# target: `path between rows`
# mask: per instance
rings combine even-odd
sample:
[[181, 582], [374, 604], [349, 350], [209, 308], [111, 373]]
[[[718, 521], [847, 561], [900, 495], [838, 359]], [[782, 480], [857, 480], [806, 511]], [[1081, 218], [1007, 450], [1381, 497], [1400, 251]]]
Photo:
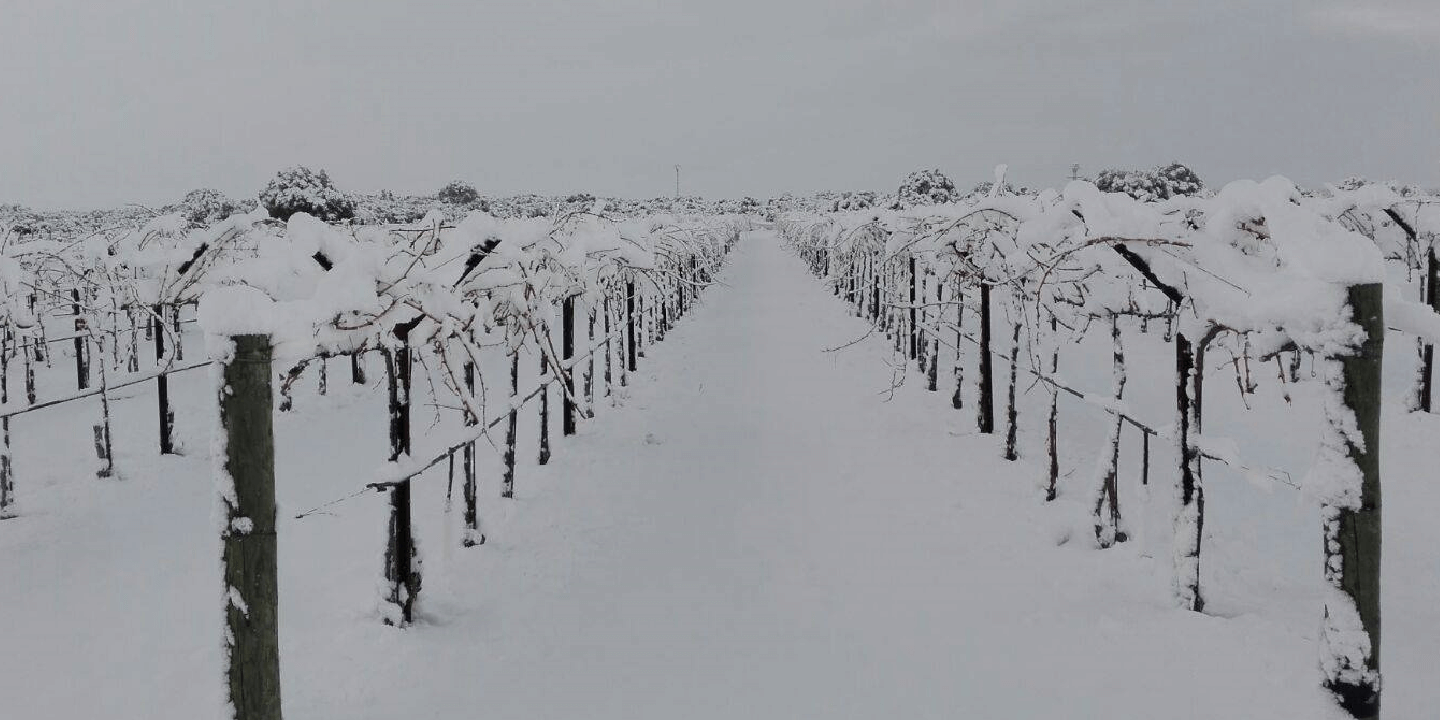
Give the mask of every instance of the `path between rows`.
[[827, 354], [866, 330], [768, 231], [747, 233], [718, 286], [663, 344], [653, 347], [627, 404], [557, 450], [557, 458], [501, 517], [497, 544], [454, 592], [455, 627], [421, 629], [452, 645], [453, 656], [414, 653], [416, 690], [446, 686], [435, 674], [464, 668], [454, 679], [480, 717], [501, 718], [1166, 718], [1326, 717], [1328, 711], [1314, 687], [1313, 646], [1257, 622], [1192, 615], [1167, 608], [1162, 574], [1128, 548], [1102, 554], [1080, 539], [1057, 548], [1055, 522], [1039, 502], [1031, 466], [1003, 462], [993, 439], [974, 435], [972, 418], [912, 381], [887, 401], [892, 369], [883, 337]]

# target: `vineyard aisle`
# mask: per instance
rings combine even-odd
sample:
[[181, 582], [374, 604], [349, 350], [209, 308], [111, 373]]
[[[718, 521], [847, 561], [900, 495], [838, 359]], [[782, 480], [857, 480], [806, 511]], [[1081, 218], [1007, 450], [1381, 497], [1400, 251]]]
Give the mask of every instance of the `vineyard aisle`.
[[823, 351], [862, 335], [864, 329], [769, 232], [754, 232], [742, 242], [719, 288], [650, 357], [626, 407], [559, 451], [555, 461], [495, 531], [501, 545], [486, 549], [450, 602], [468, 611], [451, 626], [419, 630], [452, 654], [414, 647], [403, 669], [354, 712], [379, 719], [406, 705], [470, 701], [488, 718], [585, 718], [1328, 717], [1328, 708], [1316, 687], [1313, 644], [1244, 619], [1226, 620], [1167, 608], [1163, 580], [1129, 550], [1101, 553], [1082, 540], [1058, 549], [1035, 490], [1033, 468], [1002, 462], [995, 441], [971, 435], [972, 413], [953, 411], [914, 378], [887, 403], [891, 372], [883, 337], [835, 354]]
[[[776, 718], [1334, 718], [1317, 684], [1314, 604], [1283, 614], [1239, 611], [1224, 619], [1170, 608], [1165, 559], [1144, 559], [1134, 543], [1099, 552], [1084, 535], [1083, 510], [1073, 496], [1047, 506], [1039, 498], [1037, 465], [1000, 460], [999, 438], [975, 435], [972, 411], [952, 411], [947, 393], [927, 393], [912, 366], [909, 380], [891, 394], [892, 355], [883, 337], [871, 337], [837, 353], [824, 350], [861, 338], [866, 329], [766, 230], [743, 238], [719, 280], [661, 344], [650, 346], [617, 409], [605, 400], [573, 439], [553, 432], [554, 460], [536, 466], [534, 426], [523, 424], [515, 500], [499, 499], [499, 462], [482, 446], [482, 547], [460, 548], [459, 487], [446, 515], [444, 466], [415, 480], [415, 517], [425, 572], [418, 623], [405, 631], [382, 626], [375, 609], [387, 510], [383, 496], [363, 495], [300, 521], [294, 513], [355, 491], [385, 457], [384, 383], [351, 388], [332, 366], [330, 396], [302, 395], [277, 421], [282, 685], [287, 718], [312, 720], [502, 720]], [[142, 390], [115, 402], [123, 481], [96, 481], [89, 448], [73, 435], [96, 411], [83, 407], [16, 425], [23, 512], [0, 535], [0, 718], [213, 718], [220, 696], [221, 591], [209, 460], [208, 380], [200, 373], [172, 385], [185, 457], [153, 458], [153, 400]], [[425, 438], [429, 408], [415, 415], [416, 438]]]

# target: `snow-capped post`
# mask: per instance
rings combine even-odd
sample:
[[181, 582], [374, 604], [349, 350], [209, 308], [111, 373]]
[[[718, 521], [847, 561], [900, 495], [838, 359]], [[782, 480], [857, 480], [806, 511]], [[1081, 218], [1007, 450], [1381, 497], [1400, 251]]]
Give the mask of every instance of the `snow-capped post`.
[[510, 371], [511, 390], [510, 401], [510, 409], [507, 420], [506, 446], [503, 455], [504, 468], [502, 490], [502, 498], [513, 498], [517, 452], [518, 434], [519, 374], [520, 368], [519, 349], [515, 348], [510, 351], [511, 358]]
[[547, 465], [551, 457], [550, 439], [549, 435], [550, 425], [549, 398], [550, 394], [548, 385], [549, 379], [549, 367], [542, 348], [540, 353], [539, 380], [539, 397], [538, 418], [539, 440], [537, 461], [539, 465]]
[[82, 390], [88, 389], [90, 384], [90, 376], [88, 350], [86, 343], [87, 323], [83, 316], [80, 301], [80, 289], [72, 289], [72, 310], [75, 317], [73, 327], [75, 334], [73, 341], [76, 364], [77, 382], [77, 389]]
[[[477, 488], [478, 483], [477, 470], [476, 442], [472, 441], [464, 445], [462, 451], [463, 495], [465, 504], [464, 513], [464, 535], [462, 541], [462, 547], [471, 547], [485, 543], [485, 538], [479, 527]], [[476, 369], [474, 361], [468, 361], [464, 364], [463, 375], [466, 392], [474, 398], [476, 383]], [[464, 414], [464, 426], [472, 427], [478, 424], [478, 418], [467, 408]]]
[[909, 258], [909, 298], [910, 306], [909, 313], [908, 358], [915, 361], [918, 357], [919, 343], [917, 320], [917, 292], [916, 259], [912, 253]]
[[[1100, 548], [1109, 548], [1116, 542], [1122, 542], [1126, 539], [1119, 528], [1120, 516], [1118, 505], [1118, 472], [1121, 432], [1124, 420], [1117, 414], [1113, 417], [1107, 441], [1098, 460], [1096, 484], [1093, 489], [1095, 499], [1093, 505], [1094, 530], [1097, 544]], [[1123, 340], [1117, 313], [1110, 313], [1110, 330], [1112, 341], [1112, 369], [1114, 388], [1114, 400], [1117, 406], [1122, 402], [1127, 378]]]
[[271, 364], [271, 339], [267, 334], [232, 335], [233, 352], [221, 360], [219, 398], [219, 433], [225, 444], [216, 481], [223, 512], [221, 531], [226, 625], [225, 646], [227, 698], [235, 720], [280, 720], [281, 714], [278, 632], [277, 550]]
[[34, 361], [38, 361], [40, 357], [39, 343], [32, 339], [28, 341], [34, 349], [34, 353], [27, 352], [24, 357], [24, 374], [25, 390], [28, 403], [33, 405], [36, 401], [36, 381], [34, 368], [32, 358], [33, 353], [34, 359]]
[[163, 455], [174, 454], [173, 437], [174, 415], [169, 403], [168, 376], [163, 370], [166, 365], [165, 327], [164, 323], [163, 306], [157, 304], [152, 307], [154, 330], [153, 335], [157, 364], [162, 370], [156, 377], [160, 453]]
[[[1419, 409], [1428, 412], [1432, 412], [1433, 401], [1434, 347], [1433, 343], [1425, 343], [1423, 348], [1421, 385], [1419, 401]], [[1440, 313], [1440, 292], [1437, 292], [1437, 284], [1440, 284], [1440, 259], [1437, 258], [1433, 242], [1427, 247], [1426, 258], [1425, 294], [1427, 303], [1434, 310]]]
[[1017, 322], [1013, 326], [1010, 350], [1010, 370], [1007, 389], [1006, 430], [1005, 448], [1003, 456], [1005, 460], [1014, 461], [1018, 459], [1017, 444], [1018, 422], [1017, 392], [1020, 342], [1022, 326]]
[[[0, 520], [15, 517], [14, 479], [12, 473], [12, 465], [10, 415], [0, 418]], [[8, 403], [8, 358], [0, 352], [0, 403]], [[26, 370], [30, 373], [30, 365], [27, 357]], [[34, 404], [33, 393], [29, 400], [30, 404]], [[34, 391], [27, 385], [27, 393]]]
[[625, 308], [627, 328], [627, 366], [629, 372], [634, 372], [638, 369], [636, 363], [637, 353], [637, 342], [635, 308], [635, 284], [632, 278], [626, 281], [626, 299]]
[[1379, 717], [1380, 701], [1381, 614], [1380, 589], [1382, 526], [1381, 522], [1380, 425], [1383, 344], [1386, 327], [1383, 315], [1383, 286], [1379, 282], [1348, 286], [1347, 297], [1353, 321], [1365, 335], [1356, 351], [1339, 358], [1341, 388], [1337, 388], [1341, 407], [1328, 409], [1329, 437], [1343, 443], [1343, 453], [1353, 467], [1342, 469], [1348, 486], [1342, 494], [1328, 498], [1323, 510], [1325, 541], [1325, 578], [1331, 589], [1326, 597], [1321, 633], [1321, 664], [1325, 687], [1334, 693], [1344, 709], [1354, 718], [1365, 720]]
[[357, 350], [350, 354], [351, 378], [352, 384], [362, 385], [366, 383], [366, 378], [364, 366], [362, 362], [362, 352]]
[[964, 381], [963, 356], [961, 349], [964, 338], [963, 330], [964, 298], [959, 278], [957, 278], [955, 288], [953, 301], [956, 306], [955, 343], [955, 361], [953, 371], [955, 382], [954, 391], [952, 397], [952, 408], [958, 410], [963, 408], [963, 389]]
[[605, 354], [604, 365], [605, 397], [612, 397], [612, 385], [614, 380], [612, 368], [615, 344], [612, 338], [610, 293], [607, 292], [602, 301], [602, 313], [604, 317], [603, 324]]
[[980, 285], [980, 306], [979, 371], [978, 426], [979, 432], [989, 434], [995, 431], [994, 414], [993, 365], [991, 353], [991, 335], [990, 326], [991, 304], [990, 300], [991, 286], [981, 278]]
[[917, 359], [917, 366], [922, 376], [928, 378], [929, 358], [928, 350], [929, 344], [926, 328], [929, 322], [929, 313], [926, 307], [928, 273], [921, 272], [919, 283], [918, 300], [918, 320], [916, 324], [916, 339], [918, 344]]
[[931, 333], [931, 342], [927, 353], [929, 358], [927, 366], [928, 377], [927, 389], [932, 392], [938, 391], [938, 369], [940, 353], [939, 326], [943, 319], [943, 289], [944, 285], [937, 276], [935, 284], [936, 288], [935, 298], [937, 305], [935, 316], [937, 320], [935, 331]]
[[181, 321], [181, 306], [177, 304], [170, 306], [172, 317], [172, 322], [174, 329], [174, 356], [177, 361], [184, 361], [183, 342], [183, 337]]
[[100, 383], [99, 394], [101, 409], [101, 424], [94, 426], [95, 445], [99, 459], [104, 461], [104, 465], [97, 471], [97, 477], [108, 478], [115, 476], [115, 467], [112, 443], [112, 420], [108, 392], [108, 380], [103, 357], [104, 351], [104, 339], [103, 335], [95, 340], [101, 351], [101, 361], [99, 365], [99, 379]]
[[562, 302], [562, 333], [563, 381], [565, 385], [562, 414], [562, 433], [566, 436], [574, 435], [576, 431], [576, 399], [578, 391], [575, 379], [575, 368], [571, 366], [575, 352], [575, 295], [569, 295]]
[[596, 355], [594, 348], [596, 321], [596, 312], [592, 303], [588, 313], [588, 329], [586, 347], [590, 350], [584, 377], [584, 392], [587, 404], [590, 408], [590, 411], [593, 415], [594, 391], [594, 381], [596, 366]]
[[[384, 563], [384, 575], [387, 585], [384, 600], [386, 606], [384, 624], [400, 627], [406, 627], [413, 621], [415, 605], [421, 583], [418, 552], [414, 541], [411, 512], [411, 481], [406, 477], [390, 486], [391, 512]], [[411, 437], [410, 426], [412, 361], [408, 335], [413, 324], [395, 326], [394, 332], [400, 346], [384, 349], [389, 393], [389, 420], [390, 462], [398, 462], [411, 454]]]
[[870, 262], [870, 324], [876, 325], [880, 325], [880, 275], [876, 270], [876, 260], [871, 255]]
[[[1057, 496], [1057, 487], [1059, 474], [1058, 447], [1058, 407], [1059, 389], [1053, 385], [1049, 385], [1050, 401], [1047, 423], [1046, 451], [1048, 463], [1045, 496], [1047, 502], [1055, 500]], [[1052, 313], [1050, 320], [1051, 361], [1049, 370], [1052, 377], [1058, 377], [1059, 341], [1057, 334], [1058, 319]]]
[[1192, 435], [1196, 432], [1197, 412], [1190, 392], [1197, 374], [1192, 345], [1183, 332], [1176, 331], [1174, 338], [1176, 365], [1177, 430], [1176, 435], [1177, 453], [1180, 467], [1179, 502], [1174, 519], [1173, 560], [1175, 568], [1174, 587], [1175, 598], [1182, 608], [1197, 612], [1202, 612], [1204, 604], [1199, 585], [1201, 540], [1203, 536], [1204, 501], [1199, 472], [1199, 452]]

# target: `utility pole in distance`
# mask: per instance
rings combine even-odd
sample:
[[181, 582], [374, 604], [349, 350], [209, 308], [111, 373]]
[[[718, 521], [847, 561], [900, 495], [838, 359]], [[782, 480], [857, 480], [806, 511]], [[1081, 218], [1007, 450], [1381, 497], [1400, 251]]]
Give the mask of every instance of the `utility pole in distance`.
[[1069, 179], [1073, 181], [1081, 179], [1080, 174], [1079, 176], [1080, 165], [1077, 163], [1071, 165], [1071, 173]]
[[680, 165], [676, 164], [675, 167], [676, 180], [675, 193], [675, 197], [677, 200], [681, 197], [680, 190]]

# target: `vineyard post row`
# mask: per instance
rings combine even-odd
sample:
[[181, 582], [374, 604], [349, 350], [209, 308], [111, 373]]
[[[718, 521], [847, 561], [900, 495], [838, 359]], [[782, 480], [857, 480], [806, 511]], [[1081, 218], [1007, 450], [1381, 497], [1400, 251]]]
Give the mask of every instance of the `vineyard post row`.
[[[588, 351], [576, 355], [577, 296], [563, 298], [561, 358], [540, 352], [545, 371], [533, 392], [520, 396], [516, 370], [520, 347], [510, 348], [511, 386], [510, 410], [480, 429], [473, 413], [466, 411], [464, 421], [470, 436], [428, 458], [412, 458], [410, 413], [413, 349], [408, 336], [413, 324], [395, 327], [396, 345], [382, 349], [386, 362], [391, 463], [409, 469], [397, 480], [369, 484], [365, 489], [388, 492], [391, 507], [383, 563], [388, 611], [383, 621], [403, 628], [412, 622], [421, 587], [421, 573], [412, 524], [411, 479], [448, 458], [453, 478], [455, 452], [462, 453], [466, 532], [464, 546], [483, 544], [476, 505], [476, 441], [503, 420], [507, 422], [503, 497], [513, 497], [517, 413], [530, 400], [539, 396], [541, 429], [548, 428], [549, 385], [559, 385], [564, 401], [564, 435], [575, 434], [577, 417], [593, 417], [597, 354], [604, 353], [604, 393], [611, 396], [618, 381], [639, 369], [636, 361], [649, 337], [658, 342], [694, 305], [699, 291], [713, 282], [711, 272], [693, 257], [663, 292], [651, 294], [646, 304], [631, 276], [616, 284], [589, 313]], [[226, 683], [236, 720], [280, 720], [280, 703], [277, 607], [272, 378], [270, 337], [248, 333], [230, 338], [235, 350], [223, 361], [218, 389], [224, 457], [217, 460], [221, 493], [228, 511], [221, 530], [226, 591]], [[595, 337], [597, 309], [608, 329], [614, 320], [620, 331]], [[624, 342], [620, 374], [611, 372], [618, 338]], [[732, 251], [740, 236], [736, 230], [723, 242], [721, 260]], [[466, 386], [473, 391], [476, 368], [473, 362], [465, 364]], [[548, 437], [542, 429], [541, 464], [548, 460]], [[575, 371], [583, 372], [583, 382], [577, 382]]]
[[[897, 247], [891, 230], [877, 220], [845, 228], [814, 217], [780, 223], [784, 236], [820, 278], [862, 318], [893, 341], [896, 354], [916, 362], [928, 390], [936, 391], [941, 329], [955, 333], [957, 387], [951, 406], [963, 408], [960, 340], [978, 345], [977, 426], [981, 433], [995, 433], [992, 354], [1010, 360], [1003, 457], [1016, 460], [1016, 379], [1022, 363], [1020, 317], [1013, 313], [1008, 356], [991, 348], [991, 292], [1006, 290], [1010, 309], [1034, 307], [1038, 321], [1031, 329], [1031, 346], [1041, 345], [1038, 328], [1056, 329], [1057, 315], [1044, 316], [1037, 288], [999, 277], [966, 256], [983, 250], [956, 242], [947, 251], [959, 253], [958, 262], [922, 271], [916, 261], [923, 251], [917, 239]], [[1322, 503], [1324, 580], [1337, 596], [1327, 600], [1320, 651], [1324, 685], [1354, 718], [1377, 717], [1379, 705], [1381, 479], [1379, 473], [1381, 376], [1387, 300], [1382, 282], [1360, 281], [1341, 285], [1349, 322], [1360, 330], [1363, 342], [1332, 349], [1318, 360], [1337, 369], [1326, 381], [1339, 405], [1327, 414], [1330, 437], [1320, 453], [1334, 452], [1357, 469], [1353, 503]], [[1149, 438], [1165, 436], [1119, 407], [1126, 380], [1125, 360], [1118, 319], [1123, 315], [1166, 322], [1166, 336], [1174, 346], [1177, 467], [1171, 477], [1179, 498], [1174, 527], [1175, 595], [1183, 608], [1203, 611], [1199, 566], [1204, 513], [1201, 457], [1234, 464], [1238, 460], [1205, 452], [1200, 443], [1204, 350], [1227, 332], [1249, 342], [1244, 334], [1213, 321], [1195, 336], [1193, 327], [1176, 327], [1179, 310], [1196, 306], [1186, 288], [1167, 281], [1136, 248], [1158, 241], [1114, 239], [1096, 244], [1088, 238], [1080, 246], [1112, 251], [1133, 274], [1128, 283], [1163, 295], [1168, 307], [1159, 312], [1134, 302], [1099, 312], [1113, 340], [1114, 399], [1094, 399], [1062, 383], [1058, 377], [1058, 342], [1051, 345], [1048, 369], [1037, 356], [1026, 370], [1052, 391], [1046, 431], [1047, 476], [1045, 500], [1054, 500], [1058, 470], [1056, 397], [1063, 391], [1114, 416], [1101, 480], [1096, 487], [1092, 505], [1098, 547], [1127, 539], [1121, 530], [1116, 483], [1120, 427], [1127, 422], [1143, 432], [1142, 481], [1149, 481]], [[978, 297], [978, 339], [963, 331], [966, 289]], [[1434, 330], [1418, 328], [1424, 323], [1402, 323], [1401, 328], [1420, 334], [1429, 348]], [[1429, 314], [1435, 306], [1434, 273], [1422, 296]], [[1292, 374], [1303, 348], [1288, 343], [1271, 354], [1292, 353]], [[1422, 347], [1420, 385], [1427, 390], [1429, 366]], [[1334, 428], [1347, 416], [1356, 419], [1350, 434]], [[1057, 242], [1056, 257], [1078, 252]], [[1401, 224], [1412, 243], [1417, 238], [1414, 228]], [[1285, 476], [1271, 473], [1271, 479], [1293, 485]], [[993, 242], [988, 227], [980, 242]], [[950, 307], [956, 308], [951, 320], [944, 318]], [[927, 221], [910, 218], [918, 228]]]

